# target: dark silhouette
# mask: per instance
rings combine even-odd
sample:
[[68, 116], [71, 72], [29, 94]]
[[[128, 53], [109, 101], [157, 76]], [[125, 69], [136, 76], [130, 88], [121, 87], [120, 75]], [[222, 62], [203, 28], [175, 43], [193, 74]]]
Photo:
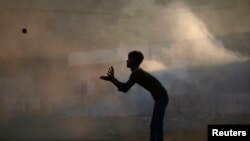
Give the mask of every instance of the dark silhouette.
[[25, 28], [23, 28], [22, 31], [23, 34], [26, 34], [27, 33], [27, 29]]
[[140, 85], [146, 89], [150, 92], [155, 102], [154, 105], [153, 113], [150, 126], [150, 141], [163, 141], [163, 124], [164, 120], [165, 110], [169, 101], [167, 91], [159, 81], [153, 76], [139, 67], [142, 62], [144, 58], [143, 54], [139, 51], [133, 51], [128, 54], [127, 67], [131, 69], [132, 72], [130, 76], [128, 81], [125, 83], [123, 83], [117, 80], [114, 76], [114, 70], [112, 66], [110, 67], [108, 71], [107, 76], [101, 76], [100, 79], [101, 79], [112, 82], [118, 89], [118, 90], [123, 92], [125, 93], [136, 83]]

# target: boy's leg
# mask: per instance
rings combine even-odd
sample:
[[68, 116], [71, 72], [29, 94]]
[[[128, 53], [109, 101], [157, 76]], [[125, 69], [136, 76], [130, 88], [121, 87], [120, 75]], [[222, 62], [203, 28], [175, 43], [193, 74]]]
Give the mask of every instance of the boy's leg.
[[157, 124], [157, 137], [158, 137], [157, 141], [163, 141], [163, 136], [164, 136], [163, 132], [164, 122], [164, 118], [166, 105], [164, 103], [160, 103], [159, 109], [159, 113], [156, 115], [158, 115]]
[[150, 129], [150, 141], [156, 141], [156, 127], [155, 129], [156, 125], [155, 126], [156, 122], [156, 113], [157, 105], [155, 101], [154, 105], [153, 112], [151, 120]]
[[160, 101], [155, 101], [154, 107], [153, 114], [151, 122], [151, 127], [150, 125], [151, 132], [150, 141], [163, 141], [163, 129], [164, 123], [163, 125], [164, 120], [165, 110], [168, 103], [168, 100], [158, 100]]

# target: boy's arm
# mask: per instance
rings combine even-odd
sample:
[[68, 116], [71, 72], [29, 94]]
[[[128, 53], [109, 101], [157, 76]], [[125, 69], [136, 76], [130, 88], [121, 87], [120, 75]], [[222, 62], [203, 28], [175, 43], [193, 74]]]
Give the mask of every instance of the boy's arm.
[[118, 90], [123, 92], [125, 93], [136, 83], [134, 82], [130, 79], [125, 83], [123, 83], [119, 81], [114, 77], [111, 81], [118, 89]]
[[128, 81], [125, 83], [123, 83], [117, 80], [114, 76], [114, 70], [112, 66], [109, 68], [108, 74], [107, 72], [107, 76], [101, 76], [100, 79], [101, 79], [112, 82], [118, 89], [118, 90], [123, 92], [126, 93], [135, 83], [135, 81], [130, 77]]

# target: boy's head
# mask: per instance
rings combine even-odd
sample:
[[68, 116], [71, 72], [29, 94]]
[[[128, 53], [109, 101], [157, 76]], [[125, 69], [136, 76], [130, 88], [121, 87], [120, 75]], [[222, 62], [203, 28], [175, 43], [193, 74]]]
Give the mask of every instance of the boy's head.
[[141, 53], [143, 52], [137, 51], [131, 51], [133, 52], [129, 52], [128, 56], [127, 65], [128, 68], [134, 68], [139, 67], [139, 66], [142, 62], [144, 58], [143, 54]]

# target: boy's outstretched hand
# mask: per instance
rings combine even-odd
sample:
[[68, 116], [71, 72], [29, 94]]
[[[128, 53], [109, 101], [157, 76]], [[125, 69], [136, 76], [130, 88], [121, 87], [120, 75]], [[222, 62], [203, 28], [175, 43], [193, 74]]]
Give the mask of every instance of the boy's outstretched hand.
[[107, 76], [102, 76], [99, 78], [107, 81], [112, 81], [110, 80], [114, 79], [114, 68], [111, 66], [108, 71]]

